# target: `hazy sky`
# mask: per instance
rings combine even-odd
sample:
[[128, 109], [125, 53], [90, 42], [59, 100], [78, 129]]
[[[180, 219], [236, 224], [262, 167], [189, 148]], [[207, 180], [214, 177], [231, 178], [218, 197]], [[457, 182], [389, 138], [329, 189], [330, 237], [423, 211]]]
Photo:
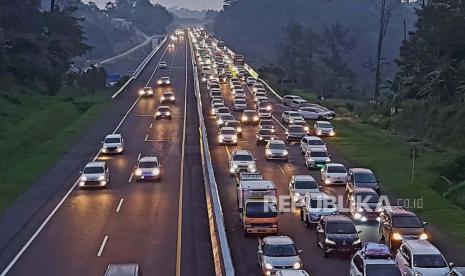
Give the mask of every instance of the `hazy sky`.
[[[193, 9], [201, 10], [205, 8], [208, 9], [214, 9], [218, 10], [222, 8], [222, 6], [223, 0], [151, 0], [152, 3], [158, 3], [169, 8], [175, 6]], [[95, 2], [101, 7], [103, 7], [108, 0], [92, 0]], [[89, 0], [81, 0], [84, 2], [89, 2]]]

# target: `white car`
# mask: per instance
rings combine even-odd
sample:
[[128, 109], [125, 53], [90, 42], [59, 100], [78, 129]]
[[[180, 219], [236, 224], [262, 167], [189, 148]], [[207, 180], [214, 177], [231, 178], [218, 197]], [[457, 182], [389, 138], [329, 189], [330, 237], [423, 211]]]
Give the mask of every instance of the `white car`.
[[171, 84], [170, 78], [168, 77], [163, 77], [161, 78], [157, 81], [158, 86], [159, 85], [162, 86], [167, 86]]
[[238, 89], [234, 91], [236, 92], [233, 94], [234, 98], [242, 98], [246, 97], [246, 92], [242, 89]]
[[231, 121], [235, 121], [235, 119], [233, 115], [229, 114], [224, 114], [222, 115], [217, 117], [217, 123], [219, 128], [220, 128], [224, 126], [229, 122]]
[[326, 144], [325, 143], [321, 138], [314, 136], [306, 136], [302, 138], [300, 148], [301, 146], [301, 152], [305, 154], [306, 152], [312, 148], [321, 148], [325, 150], [327, 150]]
[[209, 94], [208, 94], [210, 98], [217, 96], [222, 96], [221, 90], [216, 88], [213, 88], [209, 90]]
[[324, 121], [316, 121], [314, 125], [314, 129], [315, 135], [320, 136], [335, 136], [335, 133], [334, 128], [330, 122]]
[[288, 124], [294, 124], [292, 123], [296, 120], [304, 120], [304, 119], [298, 112], [294, 111], [284, 111], [282, 114], [282, 122]]
[[304, 198], [307, 193], [313, 193], [320, 192], [320, 187], [314, 178], [310, 175], [293, 175], [289, 182], [289, 195], [292, 200], [297, 206], [301, 206]]
[[237, 145], [238, 137], [237, 133], [235, 128], [231, 127], [225, 127], [222, 127], [218, 133], [218, 143], [221, 145], [227, 145], [225, 144], [233, 145]]
[[327, 111], [314, 107], [302, 107], [297, 110], [302, 117], [306, 120], [324, 120], [322, 119], [328, 120], [333, 119], [333, 113], [329, 111]]
[[235, 83], [231, 88], [231, 94], [234, 95], [235, 95], [238, 90], [239, 90], [243, 91], [242, 85]]
[[246, 150], [234, 150], [231, 155], [229, 162], [229, 169], [231, 174], [235, 174], [239, 173], [243, 171], [250, 172], [256, 172], [256, 161], [250, 152]]
[[291, 109], [295, 111], [296, 111], [301, 108], [309, 105], [310, 103], [307, 101], [303, 99], [294, 99], [290, 104]]
[[109, 181], [109, 170], [105, 162], [91, 162], [86, 165], [81, 173], [79, 184], [80, 188], [96, 187], [105, 188]]
[[253, 77], [247, 77], [246, 82], [247, 85], [249, 86], [253, 85], [258, 81]]
[[346, 185], [347, 182], [348, 172], [346, 168], [343, 164], [337, 163], [330, 163], [321, 169], [321, 177], [323, 182], [327, 185], [336, 185], [334, 184]]
[[330, 157], [325, 149], [319, 148], [310, 148], [305, 154], [305, 164], [308, 169], [317, 168], [321, 168], [325, 166], [327, 166], [325, 165], [331, 162], [331, 161]]
[[262, 83], [259, 83], [257, 82], [253, 84], [253, 88], [252, 89], [253, 93], [255, 93], [259, 90], [263, 90], [265, 89]]
[[216, 110], [216, 115], [219, 119], [220, 116], [226, 115], [230, 115], [231, 113], [229, 107], [223, 106], [222, 107], [218, 107]]
[[265, 151], [266, 159], [268, 160], [272, 160], [276, 159], [283, 160], [287, 161], [288, 159], [289, 151], [288, 153], [288, 148], [285, 142], [282, 140], [274, 139], [276, 140], [270, 140], [265, 147]]
[[321, 217], [331, 215], [338, 215], [338, 207], [335, 198], [324, 192], [317, 192], [315, 193], [307, 193], [304, 198], [302, 203], [302, 207], [300, 212], [300, 216], [301, 220], [305, 223], [306, 228], [308, 228], [312, 225], [318, 223]]
[[402, 274], [406, 276], [448, 276], [451, 270], [452, 264], [448, 264], [440, 251], [427, 240], [404, 240], [396, 254], [395, 261]]
[[170, 121], [172, 118], [172, 114], [169, 106], [158, 106], [157, 110], [155, 114], [155, 119], [158, 120], [161, 118], [168, 118]]
[[111, 134], [106, 136], [104, 140], [102, 142], [102, 147], [101, 152], [105, 154], [106, 154], [117, 153], [115, 154], [122, 153], [124, 150], [124, 140], [121, 134]]
[[135, 169], [134, 174], [136, 178], [136, 180], [155, 179], [160, 180], [161, 178], [161, 166], [159, 162], [158, 157], [154, 156], [145, 156], [140, 158], [138, 164]]
[[210, 115], [215, 116], [217, 114], [217, 110], [220, 108], [225, 106], [224, 103], [225, 102], [220, 101], [222, 102], [215, 102], [213, 103], [210, 111]]
[[258, 110], [258, 114], [260, 119], [271, 119], [272, 117], [271, 111], [270, 111], [266, 108], [259, 108]]
[[303, 99], [299, 96], [293, 95], [285, 95], [284, 97], [283, 95], [283, 99], [282, 101], [284, 106], [290, 106], [290, 104], [291, 104], [293, 100], [299, 99]]
[[171, 91], [165, 91], [161, 97], [160, 98], [160, 103], [175, 103], [175, 97], [173, 92]]
[[165, 69], [168, 68], [167, 62], [165, 61], [161, 61], [159, 64], [159, 68], [161, 69]]
[[294, 270], [298, 270], [303, 268], [303, 264], [300, 255], [302, 251], [296, 249], [294, 242], [290, 237], [284, 236], [268, 236], [259, 241], [258, 250], [258, 263], [261, 269], [263, 275], [274, 275], [279, 269]]
[[236, 98], [233, 102], [234, 106], [234, 110], [237, 111], [242, 111], [246, 109], [247, 107], [247, 101], [245, 99], [241, 98]]
[[145, 87], [139, 90], [139, 95], [142, 96], [153, 96], [154, 94], [153, 89], [150, 87]]
[[386, 245], [369, 242], [366, 242], [361, 250], [355, 253], [355, 254], [352, 258], [350, 268], [350, 276], [362, 276], [379, 275], [400, 276], [402, 275], [399, 269], [392, 258], [389, 250]]

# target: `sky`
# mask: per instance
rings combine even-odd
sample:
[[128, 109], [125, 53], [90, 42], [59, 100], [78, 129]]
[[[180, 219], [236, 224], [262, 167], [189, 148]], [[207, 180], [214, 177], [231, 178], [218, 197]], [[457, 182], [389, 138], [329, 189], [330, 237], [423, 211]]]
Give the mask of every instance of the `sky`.
[[[151, 0], [152, 3], [158, 3], [168, 8], [171, 7], [176, 6], [185, 8], [198, 10], [209, 9], [213, 9], [217, 10], [222, 9], [222, 6], [223, 0]], [[99, 5], [99, 7], [103, 7], [108, 0], [91, 0], [95, 2]], [[89, 0], [81, 0], [84, 2], [89, 2]]]

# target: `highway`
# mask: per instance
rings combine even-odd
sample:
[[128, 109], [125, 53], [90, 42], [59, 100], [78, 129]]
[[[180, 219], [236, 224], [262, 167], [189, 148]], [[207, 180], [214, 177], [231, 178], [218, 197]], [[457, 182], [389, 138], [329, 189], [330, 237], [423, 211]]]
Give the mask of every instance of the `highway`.
[[[139, 77], [115, 100], [109, 104], [108, 110], [77, 146], [81, 144], [81, 149], [72, 148], [65, 158], [73, 159], [75, 166], [58, 165], [61, 171], [45, 174], [39, 183], [55, 183], [61, 181], [56, 189], [48, 191], [48, 199], [27, 223], [5, 244], [0, 252], [1, 275], [44, 275], [102, 275], [109, 263], [133, 262], [140, 265], [145, 275], [213, 275], [212, 257], [200, 158], [198, 124], [193, 86], [191, 58], [185, 40], [179, 40], [174, 48], [168, 48], [166, 43], [155, 55]], [[92, 160], [105, 161], [110, 169], [110, 181], [107, 189], [95, 190], [80, 190], [76, 186], [79, 173], [85, 163]], [[136, 182], [133, 176], [134, 167], [140, 156], [155, 155], [160, 158], [162, 181]], [[155, 120], [154, 115], [164, 88], [157, 87], [156, 81], [163, 76], [170, 76], [172, 84], [170, 89], [176, 94], [176, 103], [172, 106], [173, 120]], [[123, 154], [110, 156], [99, 154], [100, 142], [106, 134], [119, 133], [123, 135], [126, 147]], [[141, 98], [137, 91], [144, 86], [154, 86], [155, 96], [151, 98]], [[160, 61], [168, 62], [168, 69], [160, 69], [158, 65]], [[11, 212], [19, 213], [21, 209], [28, 207], [15, 206]], [[7, 225], [8, 215], [0, 224]], [[31, 191], [25, 197], [32, 197]]]

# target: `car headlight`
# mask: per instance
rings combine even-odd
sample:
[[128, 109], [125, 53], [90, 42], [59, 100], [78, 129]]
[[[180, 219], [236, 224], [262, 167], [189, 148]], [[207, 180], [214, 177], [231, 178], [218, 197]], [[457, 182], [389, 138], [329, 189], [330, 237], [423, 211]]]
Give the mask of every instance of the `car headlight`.
[[327, 244], [335, 245], [336, 243], [336, 242], [330, 239], [326, 238], [325, 241], [326, 245]]
[[321, 130], [317, 130], [316, 133], [317, 135], [321, 135], [322, 133], [322, 131]]
[[223, 125], [223, 120], [222, 119], [218, 119], [217, 123], [221, 125], [222, 123]]
[[167, 114], [165, 115], [170, 116], [171, 114], [171, 112], [169, 111], [165, 113]]
[[235, 140], [239, 139], [238, 138], [237, 135], [233, 135], [232, 139]]
[[145, 93], [144, 90], [139, 90], [139, 94], [142, 95]]
[[309, 131], [309, 127], [305, 127], [304, 130], [308, 132]]
[[211, 114], [214, 115], [216, 114], [216, 111], [213, 107], [211, 110]]
[[82, 177], [81, 175], [81, 181], [87, 181], [87, 176], [83, 175]]
[[251, 169], [255, 168], [255, 164], [249, 164], [248, 168], [249, 167]]
[[248, 117], [247, 119], [247, 116], [242, 116], [241, 120], [242, 118], [242, 121], [247, 121]]
[[253, 119], [254, 121], [258, 121], [259, 119], [259, 117], [258, 116], [254, 116]]
[[266, 109], [267, 111], [271, 111], [272, 107], [271, 106], [267, 106]]
[[325, 178], [325, 182], [324, 180], [325, 184], [331, 184], [331, 180], [327, 178], [326, 180]]
[[353, 217], [355, 217], [353, 218], [358, 220], [361, 219], [362, 215], [361, 214], [357, 212], [358, 213], [355, 213]]
[[163, 95], [161, 98], [161, 101], [164, 101], [165, 99], [165, 97]]
[[159, 80], [158, 79], [157, 84], [161, 85], [159, 84], [162, 84], [162, 82], [163, 81]]
[[398, 233], [394, 233], [392, 237], [394, 240], [403, 240], [403, 236], [402, 235]]
[[259, 136], [258, 137], [259, 140], [263, 140], [263, 137]]
[[273, 267], [270, 263], [266, 263], [265, 266], [265, 268], [269, 270], [273, 269]]
[[156, 113], [157, 116], [160, 116], [161, 114], [158, 110]]
[[238, 167], [238, 165], [237, 164], [233, 164], [233, 168], [237, 169]]
[[428, 235], [426, 233], [422, 233], [419, 237], [420, 240], [427, 240], [428, 239]]
[[357, 212], [358, 212], [360, 213], [364, 211], [363, 208], [359, 207], [357, 208]]
[[135, 174], [137, 176], [141, 176], [142, 174], [142, 173], [141, 169], [136, 169]]
[[243, 132], [242, 131], [242, 128], [240, 127], [239, 127], [235, 130], [239, 133]]
[[174, 95], [173, 97], [172, 95], [171, 100], [174, 101], [175, 99]]
[[353, 241], [352, 245], [353, 243], [353, 245], [360, 244], [361, 243], [361, 239], [359, 237], [357, 240]]
[[101, 181], [105, 180], [105, 177], [103, 176], [99, 176], [98, 180]]
[[266, 155], [271, 155], [272, 153], [270, 149], [266, 149], [266, 153], [265, 151]]
[[332, 130], [329, 135], [332, 136], [336, 135], [335, 134], [334, 130], [333, 132]]
[[159, 175], [160, 173], [160, 169], [158, 168], [154, 168], [152, 172], [154, 175]]
[[296, 270], [301, 268], [301, 266], [300, 262], [297, 262], [293, 264], [293, 268], [296, 269]]
[[219, 135], [218, 139], [220, 140], [218, 141], [223, 141], [224, 137], [223, 135]]
[[288, 151], [286, 150], [284, 150], [283, 153], [284, 156], [287, 156], [288, 155]]

